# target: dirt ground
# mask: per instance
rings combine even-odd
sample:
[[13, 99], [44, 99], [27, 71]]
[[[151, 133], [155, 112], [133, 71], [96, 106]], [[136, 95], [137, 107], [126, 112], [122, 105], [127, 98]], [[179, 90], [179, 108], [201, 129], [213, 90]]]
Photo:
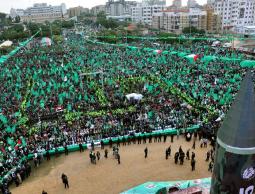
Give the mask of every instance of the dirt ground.
[[[43, 189], [50, 194], [116, 194], [148, 181], [162, 181], [185, 180], [208, 177], [212, 175], [207, 171], [208, 167], [208, 162], [205, 162], [206, 152], [211, 148], [200, 148], [198, 140], [196, 143], [196, 149], [194, 151], [196, 155], [196, 170], [192, 173], [190, 162], [186, 159], [183, 166], [174, 164], [173, 154], [178, 151], [180, 144], [184, 151], [192, 147], [192, 142], [187, 142], [184, 138], [174, 139], [174, 143], [170, 143], [170, 137], [168, 137], [167, 142], [141, 144], [140, 145], [134, 144], [127, 146], [121, 146], [120, 148], [121, 164], [119, 165], [112, 155], [112, 151], [107, 147], [110, 152], [107, 160], [102, 156], [104, 155], [103, 150], [97, 148], [101, 153], [101, 158], [96, 165], [91, 164], [89, 158], [89, 151], [87, 150], [82, 153], [79, 152], [69, 153], [68, 157], [63, 154], [57, 158], [52, 157], [49, 162], [43, 161], [42, 165], [36, 169], [32, 169], [32, 173], [30, 177], [23, 182], [21, 186], [17, 187], [13, 186], [11, 190], [12, 194], [41, 194]], [[65, 190], [60, 177], [63, 172], [68, 176], [70, 188]], [[167, 161], [165, 158], [165, 150], [170, 144], [172, 148], [171, 157]], [[144, 159], [144, 150], [147, 145], [148, 149], [148, 158]]]

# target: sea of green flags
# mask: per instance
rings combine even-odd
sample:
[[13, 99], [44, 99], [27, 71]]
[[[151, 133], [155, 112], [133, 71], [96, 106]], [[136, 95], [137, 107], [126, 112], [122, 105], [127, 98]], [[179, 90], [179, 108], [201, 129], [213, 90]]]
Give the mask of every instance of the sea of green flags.
[[[55, 54], [55, 46], [48, 48], [38, 48], [25, 51], [28, 57], [9, 58], [10, 63], [3, 63], [4, 67], [0, 76], [0, 80], [5, 80], [6, 89], [2, 94], [0, 100], [2, 105], [8, 107], [12, 106], [11, 102], [6, 102], [6, 98], [12, 95], [20, 102], [19, 107], [12, 114], [19, 121], [13, 124], [3, 112], [0, 116], [0, 125], [4, 126], [9, 132], [14, 132], [17, 125], [25, 123], [29, 118], [30, 112], [35, 113], [49, 109], [52, 113], [56, 106], [61, 106], [68, 112], [77, 112], [81, 104], [99, 104], [102, 108], [109, 105], [109, 95], [105, 86], [114, 88], [118, 85], [114, 92], [114, 97], [122, 97], [129, 92], [137, 92], [137, 83], [143, 83], [148, 95], [155, 96], [159, 95], [162, 90], [169, 92], [180, 97], [185, 101], [195, 106], [207, 107], [211, 105], [210, 110], [215, 110], [216, 106], [206, 102], [201, 102], [202, 97], [211, 98], [218, 104], [223, 106], [231, 102], [241, 80], [242, 74], [241, 66], [246, 67], [253, 67], [254, 61], [242, 61], [240, 67], [239, 62], [244, 59], [244, 56], [236, 56], [227, 53], [223, 58], [217, 55], [205, 55], [196, 61], [192, 61], [192, 64], [186, 61], [185, 57], [192, 54], [192, 47], [185, 50], [184, 46], [180, 46], [179, 51], [170, 46], [167, 50], [160, 50], [155, 48], [110, 44], [88, 40], [79, 42], [70, 40], [64, 43], [64, 52], [60, 56]], [[214, 87], [208, 77], [219, 73], [222, 68], [225, 73], [217, 77], [217, 82]], [[204, 44], [201, 48], [206, 51], [209, 47]], [[56, 97], [56, 102], [52, 103], [49, 99]], [[202, 72], [199, 76], [195, 75], [197, 70]], [[87, 76], [81, 76], [82, 73], [92, 73]], [[201, 87], [195, 82], [201, 82], [203, 87]], [[210, 65], [212, 61], [219, 65]], [[93, 72], [102, 72], [99, 74], [93, 74]]]

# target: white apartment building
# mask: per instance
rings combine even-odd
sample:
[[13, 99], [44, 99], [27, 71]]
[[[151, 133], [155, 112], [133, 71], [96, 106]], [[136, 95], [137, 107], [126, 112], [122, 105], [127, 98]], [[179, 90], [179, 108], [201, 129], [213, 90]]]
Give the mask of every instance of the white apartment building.
[[234, 31], [238, 33], [244, 33], [244, 28], [241, 27], [246, 26], [254, 26], [255, 24], [255, 0], [214, 0], [213, 5], [214, 11], [220, 14], [222, 18], [222, 30], [226, 30], [226, 29]]
[[140, 3], [136, 6], [131, 8], [131, 11], [132, 21], [136, 23], [141, 23], [149, 25], [152, 25], [152, 19], [153, 15], [162, 11], [166, 8], [164, 5], [150, 5], [142, 3]]
[[130, 15], [131, 17], [131, 7], [136, 6], [137, 3], [134, 1], [117, 0], [108, 0], [108, 2], [106, 2], [106, 7], [105, 5], [106, 11], [106, 15], [111, 16], [115, 16]]
[[39, 22], [37, 23], [48, 21], [50, 22], [55, 20], [60, 19], [64, 17], [67, 17], [67, 12], [65, 4], [63, 2], [62, 4], [58, 6], [54, 6], [48, 5], [45, 3], [37, 3], [32, 6], [34, 7], [30, 7], [25, 10], [17, 9], [18, 10], [11, 9], [11, 15], [19, 15], [21, 19], [21, 21], [32, 22]]
[[90, 13], [94, 15], [95, 17], [98, 13], [103, 12], [105, 13], [105, 8], [106, 10], [105, 5], [98, 5], [93, 7], [92, 7], [90, 11]]
[[11, 8], [10, 12], [10, 16], [11, 18], [15, 18], [16, 16], [20, 16], [20, 17], [24, 15], [24, 10], [22, 9], [15, 9]]

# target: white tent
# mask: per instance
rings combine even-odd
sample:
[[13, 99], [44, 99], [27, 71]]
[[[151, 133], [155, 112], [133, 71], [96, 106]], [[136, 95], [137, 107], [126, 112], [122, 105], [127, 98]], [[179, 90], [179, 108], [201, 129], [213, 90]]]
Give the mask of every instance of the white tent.
[[4, 47], [8, 47], [12, 45], [13, 43], [14, 42], [8, 40], [6, 41], [1, 44], [0, 43], [0, 48]]
[[132, 93], [131, 94], [127, 94], [126, 97], [129, 101], [131, 98], [132, 98], [136, 100], [140, 100], [144, 97], [143, 96], [142, 94]]

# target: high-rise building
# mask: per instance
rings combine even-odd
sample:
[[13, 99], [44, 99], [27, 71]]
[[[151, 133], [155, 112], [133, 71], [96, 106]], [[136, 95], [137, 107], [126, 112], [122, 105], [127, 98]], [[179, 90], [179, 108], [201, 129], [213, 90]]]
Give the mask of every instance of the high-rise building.
[[207, 12], [201, 10], [197, 8], [191, 8], [191, 9], [169, 10], [157, 13], [153, 15], [152, 26], [155, 29], [159, 29], [164, 31], [178, 34], [182, 33], [183, 29], [189, 27], [194, 27], [198, 29], [203, 30], [202, 29], [208, 32], [214, 31], [215, 33], [219, 28], [220, 30], [220, 23], [214, 20], [219, 20], [219, 18], [210, 16], [212, 21], [211, 20], [211, 24], [217, 25], [219, 26], [214, 26], [214, 28], [212, 29], [208, 29], [207, 26], [208, 19]]
[[99, 5], [92, 7], [90, 11], [90, 13], [94, 15], [95, 17], [98, 13], [103, 12], [105, 13], [106, 10], [105, 5]]
[[214, 11], [220, 14], [222, 18], [222, 29], [225, 30], [229, 30], [234, 31], [238, 33], [243, 33], [244, 29], [241, 27], [246, 26], [251, 26], [255, 25], [255, 14], [254, 16], [255, 8], [255, 0], [223, 0], [225, 1], [220, 0], [216, 0], [213, 4]]
[[142, 3], [148, 5], [152, 6], [155, 5], [159, 5], [166, 6], [166, 0], [142, 0]]
[[199, 4], [195, 1], [197, 0], [188, 0], [187, 4], [188, 8], [195, 8], [199, 6]]
[[22, 9], [15, 9], [11, 8], [10, 12], [10, 16], [11, 18], [15, 18], [16, 16], [20, 16], [20, 17], [24, 15], [24, 10]]
[[108, 2], [106, 4], [106, 15], [111, 16], [115, 16], [130, 15], [131, 17], [131, 7], [135, 6], [137, 3], [134, 1], [117, 0], [108, 0]]
[[67, 10], [69, 17], [80, 16], [82, 12], [83, 13], [89, 13], [89, 9], [88, 8], [84, 8], [80, 6], [76, 7], [70, 8]]
[[141, 23], [149, 25], [152, 25], [152, 18], [153, 14], [158, 13], [164, 10], [165, 8], [165, 6], [163, 5], [152, 5], [148, 4], [145, 2], [141, 3], [136, 5], [138, 6], [132, 7], [132, 21], [136, 23]]
[[216, 0], [207, 0], [207, 5], [212, 5], [215, 1]]
[[13, 15], [17, 14], [21, 19], [21, 21], [32, 22], [38, 22], [38, 23], [47, 21], [51, 22], [52, 21], [66, 17], [67, 17], [67, 12], [65, 4], [63, 2], [62, 4], [58, 6], [54, 6], [48, 5], [45, 3], [37, 3], [32, 7], [30, 7], [24, 10], [20, 9], [14, 10], [15, 9], [11, 9], [11, 15]]
[[182, 0], [173, 0], [172, 7], [173, 7], [177, 9], [181, 8], [182, 6]]
[[207, 13], [207, 31], [213, 33], [217, 33], [221, 32], [221, 25], [222, 27], [221, 23], [222, 19], [221, 21], [221, 15], [215, 12], [214, 11], [209, 5], [205, 8], [205, 9]]

